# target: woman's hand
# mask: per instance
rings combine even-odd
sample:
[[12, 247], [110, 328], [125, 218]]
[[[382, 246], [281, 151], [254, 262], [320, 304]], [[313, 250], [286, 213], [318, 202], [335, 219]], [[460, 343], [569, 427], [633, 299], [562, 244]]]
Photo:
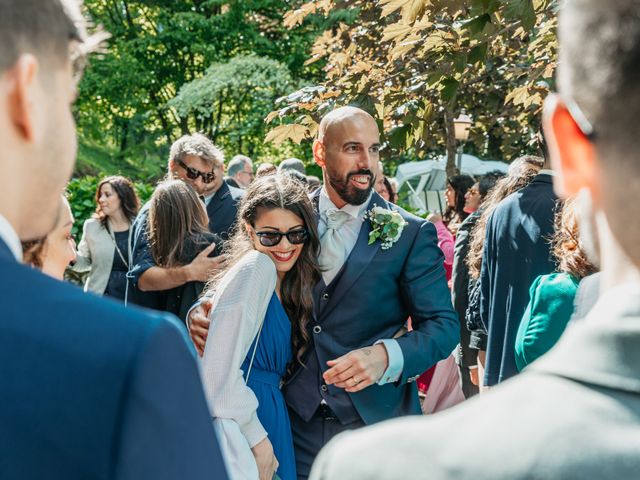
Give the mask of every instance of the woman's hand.
[[263, 440], [258, 443], [251, 449], [256, 461], [258, 467], [259, 477], [260, 480], [272, 480], [273, 476], [277, 469], [279, 464], [274, 454], [273, 448], [267, 436]]
[[436, 223], [440, 221], [442, 221], [442, 217], [437, 211], [428, 215], [426, 219], [430, 222], [432, 223]]

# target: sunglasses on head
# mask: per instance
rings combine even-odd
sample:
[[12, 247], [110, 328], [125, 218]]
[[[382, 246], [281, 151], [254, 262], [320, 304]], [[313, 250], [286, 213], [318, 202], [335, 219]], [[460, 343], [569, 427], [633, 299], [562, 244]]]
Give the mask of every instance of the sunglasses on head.
[[278, 245], [281, 241], [283, 236], [286, 236], [290, 244], [295, 245], [301, 244], [305, 242], [308, 236], [308, 230], [301, 228], [284, 233], [277, 231], [265, 231], [261, 232], [255, 231], [262, 246], [271, 247]]
[[192, 180], [196, 180], [200, 176], [202, 179], [203, 183], [208, 184], [215, 180], [215, 174], [213, 171], [206, 173], [198, 170], [194, 168], [188, 166], [181, 160], [177, 160], [178, 164], [184, 169], [185, 169], [187, 177]]

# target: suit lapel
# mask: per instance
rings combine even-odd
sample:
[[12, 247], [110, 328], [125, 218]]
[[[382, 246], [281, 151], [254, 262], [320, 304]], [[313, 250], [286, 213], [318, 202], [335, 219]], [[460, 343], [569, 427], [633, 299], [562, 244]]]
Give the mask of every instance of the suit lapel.
[[230, 195], [229, 187], [224, 181], [221, 186], [211, 200], [207, 206], [207, 212], [210, 218], [214, 215], [213, 214], [223, 206], [225, 198]]
[[[364, 220], [355, 245], [341, 271], [332, 282], [333, 292], [328, 300], [327, 304], [320, 313], [320, 317], [326, 316], [333, 308], [339, 304], [341, 300], [359, 278], [370, 263], [380, 248], [380, 241], [376, 241], [373, 245], [369, 245], [369, 235], [372, 229], [370, 221]], [[368, 211], [376, 204], [385, 208], [389, 208], [385, 201], [374, 192], [373, 196], [367, 208]]]
[[16, 258], [15, 258], [13, 253], [10, 248], [0, 236], [0, 259], [8, 261], [11, 261], [16, 262]]
[[[326, 287], [325, 281], [321, 278], [319, 282], [315, 285], [313, 290], [314, 308], [314, 312], [317, 319], [320, 315], [320, 308], [322, 304], [321, 299], [323, 292]], [[312, 203], [316, 223], [316, 227], [318, 226], [320, 221], [319, 202], [320, 195], [321, 189], [318, 189], [312, 193], [311, 193], [309, 197]]]

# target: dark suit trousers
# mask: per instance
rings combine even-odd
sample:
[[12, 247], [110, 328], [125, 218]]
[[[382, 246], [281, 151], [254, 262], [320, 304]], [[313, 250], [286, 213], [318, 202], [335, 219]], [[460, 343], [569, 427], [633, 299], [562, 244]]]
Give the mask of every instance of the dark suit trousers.
[[320, 413], [321, 408], [307, 423], [290, 408], [289, 411], [294, 443], [296, 461], [297, 475], [298, 480], [306, 480], [309, 476], [312, 464], [321, 449], [335, 436], [345, 431], [351, 430], [366, 426], [361, 419], [346, 425], [342, 425], [338, 419], [329, 415]]

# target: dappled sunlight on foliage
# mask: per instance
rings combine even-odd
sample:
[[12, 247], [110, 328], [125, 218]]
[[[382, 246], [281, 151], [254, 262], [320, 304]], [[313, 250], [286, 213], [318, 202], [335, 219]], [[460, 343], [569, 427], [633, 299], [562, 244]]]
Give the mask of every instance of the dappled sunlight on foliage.
[[475, 122], [471, 134], [472, 150], [486, 157], [506, 159], [531, 149], [535, 132], [539, 129], [542, 100], [552, 85], [557, 51], [555, 32], [557, 5], [553, 1], [535, 0], [441, 0], [354, 0], [346, 2], [319, 0], [309, 2], [302, 8], [289, 12], [286, 17], [289, 25], [300, 25], [315, 15], [346, 9], [358, 11], [357, 19], [352, 24], [344, 23], [321, 34], [313, 46], [309, 63], [324, 61], [325, 80], [316, 87], [304, 89], [281, 99], [277, 109], [268, 118], [278, 130], [278, 140], [282, 141], [286, 124], [291, 140], [299, 140], [300, 124], [313, 136], [309, 117], [315, 122], [335, 106], [350, 104], [358, 105], [381, 119], [388, 157], [409, 150], [419, 155], [447, 148], [450, 160], [455, 152], [455, 140], [451, 143], [453, 118], [464, 107], [473, 117]]

